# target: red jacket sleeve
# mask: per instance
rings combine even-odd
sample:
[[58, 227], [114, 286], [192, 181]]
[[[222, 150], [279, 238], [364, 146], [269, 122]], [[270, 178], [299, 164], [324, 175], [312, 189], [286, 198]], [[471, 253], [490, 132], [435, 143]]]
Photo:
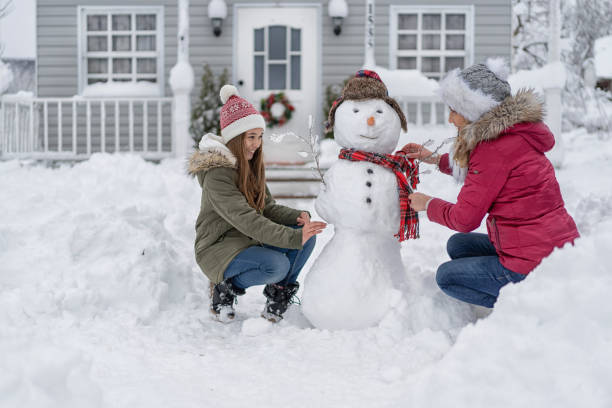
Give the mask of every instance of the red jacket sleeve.
[[504, 160], [498, 160], [499, 155], [493, 149], [477, 146], [473, 153], [469, 163], [469, 170], [464, 183], [457, 198], [456, 205], [435, 197], [430, 201], [427, 210], [427, 215], [430, 220], [460, 232], [470, 232], [479, 227], [485, 215], [489, 210], [505, 183], [509, 173]]

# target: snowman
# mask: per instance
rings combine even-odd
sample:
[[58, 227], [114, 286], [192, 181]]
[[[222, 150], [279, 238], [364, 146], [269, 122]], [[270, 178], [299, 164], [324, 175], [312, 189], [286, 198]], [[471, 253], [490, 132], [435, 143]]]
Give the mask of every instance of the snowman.
[[371, 71], [360, 71], [346, 85], [341, 95], [329, 112], [329, 126], [333, 127], [335, 140], [343, 148], [339, 158], [325, 174], [321, 190], [315, 202], [315, 209], [324, 220], [334, 225], [334, 235], [324, 248], [306, 276], [302, 301], [302, 312], [314, 326], [323, 329], [358, 329], [378, 324], [390, 309], [392, 301], [404, 283], [403, 267], [400, 254], [400, 240], [418, 237], [418, 218], [408, 205], [407, 196], [417, 184], [416, 165], [401, 155], [391, 155], [397, 145], [401, 130], [406, 131], [406, 119], [396, 101], [388, 96], [387, 88], [376, 73]]

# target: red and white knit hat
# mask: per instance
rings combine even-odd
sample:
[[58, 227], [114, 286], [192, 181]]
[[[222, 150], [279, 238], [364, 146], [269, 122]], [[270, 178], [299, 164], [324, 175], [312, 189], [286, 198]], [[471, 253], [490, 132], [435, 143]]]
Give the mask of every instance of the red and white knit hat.
[[265, 132], [265, 121], [261, 114], [255, 109], [253, 105], [246, 100], [240, 97], [237, 88], [231, 85], [224, 85], [220, 91], [220, 97], [223, 104], [220, 114], [221, 137], [224, 144], [228, 143], [233, 138], [251, 129], [258, 128], [262, 128]]

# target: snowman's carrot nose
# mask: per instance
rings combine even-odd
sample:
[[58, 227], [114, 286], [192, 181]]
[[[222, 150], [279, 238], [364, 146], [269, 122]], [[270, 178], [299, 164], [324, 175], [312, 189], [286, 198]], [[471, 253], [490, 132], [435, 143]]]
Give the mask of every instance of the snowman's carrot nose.
[[369, 126], [373, 126], [375, 123], [375, 118], [372, 116], [371, 116], [367, 119], [367, 123]]

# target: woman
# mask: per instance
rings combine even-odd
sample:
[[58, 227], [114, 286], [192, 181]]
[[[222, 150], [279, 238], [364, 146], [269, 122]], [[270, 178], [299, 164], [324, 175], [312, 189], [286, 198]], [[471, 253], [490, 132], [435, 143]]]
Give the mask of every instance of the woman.
[[262, 137], [266, 122], [250, 103], [240, 97], [235, 87], [226, 84], [221, 90], [221, 99], [224, 104], [220, 113], [221, 136], [207, 134], [201, 140], [198, 151], [191, 157], [189, 169], [190, 173], [197, 176], [202, 189], [201, 208], [196, 223], [195, 251], [197, 263], [211, 282], [211, 312], [217, 320], [227, 322], [235, 317], [233, 306], [237, 296], [245, 293], [245, 289], [251, 286], [265, 284], [264, 292], [267, 302], [261, 316], [276, 323], [281, 319], [291, 299], [299, 290], [298, 275], [314, 248], [315, 236], [325, 228], [326, 224], [321, 222], [312, 222], [308, 213], [276, 204], [266, 186], [262, 150]]
[[[420, 193], [410, 195], [411, 207], [416, 211], [426, 211], [429, 219], [459, 232], [451, 237], [446, 246], [451, 260], [438, 267], [436, 279], [441, 289], [449, 295], [466, 302], [491, 308], [497, 300], [500, 288], [507, 284], [521, 281], [555, 248], [574, 241], [579, 235], [575, 223], [565, 208], [553, 167], [545, 155], [554, 146], [554, 137], [543, 121], [543, 105], [532, 91], [521, 91], [515, 96], [511, 96], [510, 87], [498, 62], [489, 60], [486, 65], [478, 64], [462, 70], [451, 71], [440, 83], [440, 95], [451, 110], [448, 121], [458, 128], [458, 135], [452, 150], [452, 157], [447, 154], [438, 156], [417, 144], [407, 144], [403, 149], [409, 157], [437, 165], [442, 172], [453, 175], [464, 183], [455, 204]], [[488, 234], [470, 233], [479, 227], [485, 213], [489, 213], [486, 223]]]

